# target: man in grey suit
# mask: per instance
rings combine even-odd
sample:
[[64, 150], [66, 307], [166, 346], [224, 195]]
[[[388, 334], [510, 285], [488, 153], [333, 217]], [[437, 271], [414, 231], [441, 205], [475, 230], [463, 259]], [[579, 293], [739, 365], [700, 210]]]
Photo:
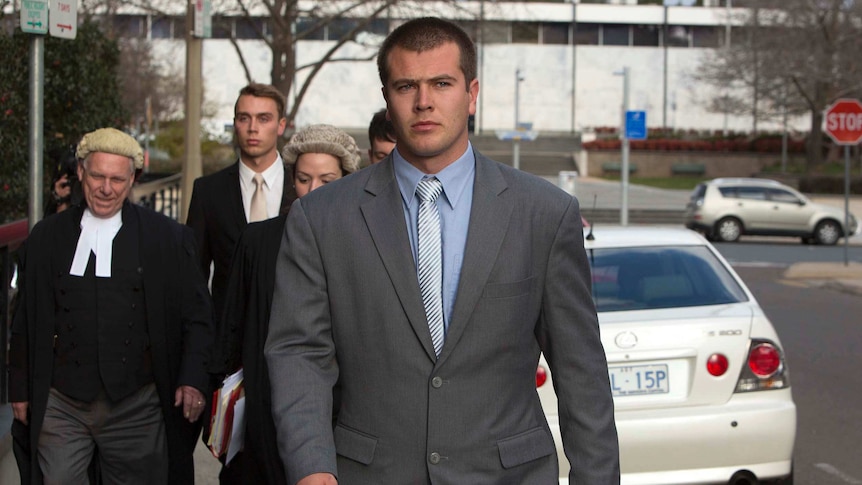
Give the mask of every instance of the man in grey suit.
[[[397, 133], [396, 150], [383, 161], [326, 186], [295, 202], [290, 212], [278, 262], [274, 302], [265, 352], [269, 366], [280, 452], [290, 484], [557, 484], [559, 470], [553, 440], [534, 386], [539, 353], [543, 351], [553, 373], [559, 402], [561, 428], [573, 485], [619, 483], [618, 445], [606, 362], [590, 292], [590, 275], [577, 200], [545, 181], [490, 160], [473, 150], [468, 138], [467, 119], [475, 110], [478, 88], [475, 46], [456, 25], [434, 17], [405, 22], [385, 39], [377, 58], [388, 113]], [[424, 201], [427, 186], [443, 186], [439, 197]], [[437, 239], [436, 257], [428, 258], [429, 241]], [[428, 284], [428, 274], [438, 274], [433, 286]]]

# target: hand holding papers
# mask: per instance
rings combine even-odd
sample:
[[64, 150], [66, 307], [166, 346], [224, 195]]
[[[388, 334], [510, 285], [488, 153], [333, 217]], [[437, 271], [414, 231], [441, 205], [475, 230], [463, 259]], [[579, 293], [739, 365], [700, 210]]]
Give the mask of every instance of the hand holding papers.
[[241, 369], [235, 373], [225, 378], [221, 387], [214, 392], [211, 419], [211, 430], [207, 445], [216, 458], [224, 457], [226, 465], [242, 448], [245, 427], [243, 373]]

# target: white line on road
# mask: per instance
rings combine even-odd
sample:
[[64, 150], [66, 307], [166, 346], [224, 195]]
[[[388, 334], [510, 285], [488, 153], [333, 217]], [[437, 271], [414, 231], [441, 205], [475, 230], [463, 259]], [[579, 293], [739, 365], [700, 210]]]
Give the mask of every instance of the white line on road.
[[862, 480], [858, 479], [843, 472], [832, 465], [827, 463], [816, 463], [815, 467], [826, 473], [835, 477], [841, 480], [845, 483], [853, 485], [862, 485]]

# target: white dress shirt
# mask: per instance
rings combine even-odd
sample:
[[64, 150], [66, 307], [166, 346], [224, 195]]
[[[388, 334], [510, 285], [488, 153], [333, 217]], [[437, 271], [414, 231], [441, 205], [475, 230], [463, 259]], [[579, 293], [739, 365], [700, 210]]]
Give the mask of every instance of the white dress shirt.
[[[268, 168], [261, 173], [264, 180], [264, 190], [267, 206], [267, 217], [271, 218], [278, 215], [281, 207], [284, 184], [285, 171], [283, 161], [279, 153], [276, 161]], [[239, 168], [240, 187], [246, 221], [250, 220], [251, 201], [256, 188], [253, 178], [255, 174], [253, 170], [240, 161]]]

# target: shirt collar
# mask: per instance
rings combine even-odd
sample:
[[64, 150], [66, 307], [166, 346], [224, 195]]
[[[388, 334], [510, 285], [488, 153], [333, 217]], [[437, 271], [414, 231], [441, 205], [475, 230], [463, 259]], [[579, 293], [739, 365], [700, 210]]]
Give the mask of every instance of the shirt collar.
[[426, 174], [405, 160], [398, 151], [397, 144], [392, 153], [395, 174], [404, 203], [409, 206], [413, 203], [417, 186], [422, 179], [432, 175], [442, 183], [444, 198], [452, 208], [456, 207], [463, 194], [467, 184], [472, 182], [475, 170], [475, 156], [470, 141], [465, 152], [456, 160], [436, 174]]
[[[278, 180], [278, 176], [284, 172], [284, 163], [280, 154], [277, 154], [277, 159], [273, 164], [261, 173], [267, 187], [271, 189]], [[247, 186], [253, 186], [253, 179], [256, 172], [247, 166], [240, 160], [239, 162], [239, 174], [241, 183]]]

